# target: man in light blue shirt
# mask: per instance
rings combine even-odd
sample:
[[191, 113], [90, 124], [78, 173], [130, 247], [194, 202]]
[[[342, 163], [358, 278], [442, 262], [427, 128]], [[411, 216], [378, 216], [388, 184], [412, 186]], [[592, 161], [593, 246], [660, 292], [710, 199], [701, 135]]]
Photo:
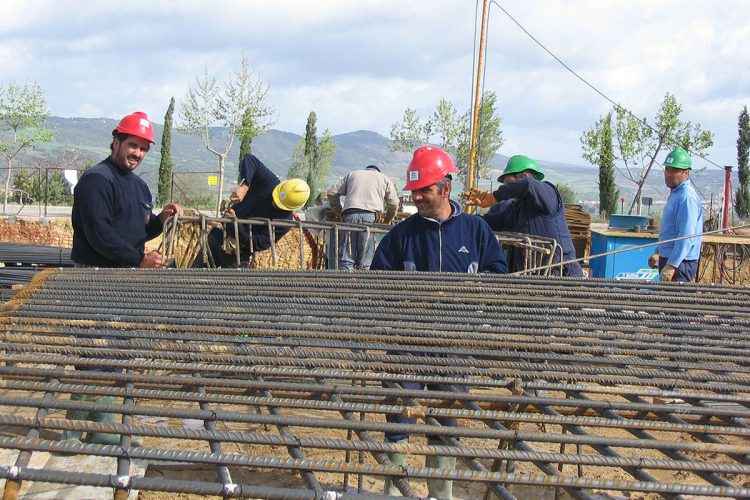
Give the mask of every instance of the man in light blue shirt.
[[[665, 184], [670, 188], [671, 192], [663, 212], [657, 251], [649, 259], [650, 268], [658, 268], [660, 273], [660, 281], [672, 281], [689, 282], [694, 280], [697, 273], [701, 249], [703, 226], [703, 215], [700, 197], [690, 182], [691, 158], [685, 149], [677, 148], [668, 155], [664, 163]], [[700, 235], [692, 238], [684, 238], [691, 235]], [[668, 241], [681, 238], [675, 241]]]

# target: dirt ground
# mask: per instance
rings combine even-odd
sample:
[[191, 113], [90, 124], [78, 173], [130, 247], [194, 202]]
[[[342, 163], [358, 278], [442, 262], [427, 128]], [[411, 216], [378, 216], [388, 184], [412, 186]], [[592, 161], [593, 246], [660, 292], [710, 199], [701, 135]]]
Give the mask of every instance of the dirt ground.
[[[270, 486], [306, 489], [306, 485], [298, 474], [283, 470], [237, 467], [229, 469], [234, 482]], [[174, 465], [152, 465], [147, 470], [146, 477], [217, 481], [215, 467]], [[564, 476], [603, 479], [618, 481], [638, 481], [633, 476], [618, 467], [584, 466], [579, 471], [575, 465], [565, 465], [561, 472]], [[556, 492], [554, 488], [510, 484], [505, 487], [519, 499], [572, 499], [562, 488]], [[223, 443], [222, 452], [252, 456], [285, 458], [290, 457], [284, 447], [258, 446], [230, 443]], [[700, 478], [688, 471], [647, 470], [657, 481], [680, 484], [707, 484]], [[483, 499], [487, 489], [484, 483], [454, 481], [454, 499]], [[200, 442], [178, 442], [157, 438], [149, 438], [145, 444], [149, 447], [173, 449], [177, 445], [180, 449], [209, 452], [208, 444]], [[540, 452], [557, 452], [599, 455], [593, 448], [582, 446], [532, 443], [534, 450]], [[664, 497], [655, 493], [609, 491], [590, 492], [603, 499], [615, 499], [656, 500]], [[335, 430], [296, 428], [292, 431], [299, 437], [331, 438], [346, 439], [345, 431]], [[615, 451], [625, 457], [664, 459], [669, 458], [657, 450], [634, 448], [619, 448]], [[347, 460], [341, 451], [305, 448], [305, 457], [312, 460]], [[316, 472], [315, 476], [324, 488], [328, 486], [334, 491], [342, 491], [345, 482], [341, 474]], [[143, 491], [138, 497], [143, 500], [190, 499], [204, 498], [198, 495], [176, 494]], [[634, 439], [633, 435], [621, 429], [587, 427], [588, 434], [627, 439]], [[685, 434], [649, 431], [654, 438], [660, 441], [699, 441], [695, 437]], [[363, 476], [362, 492], [379, 493], [383, 492], [383, 479], [379, 477]], [[275, 434], [276, 428], [265, 428], [260, 425], [226, 424], [222, 429]], [[726, 456], [686, 451], [687, 458], [698, 461], [732, 462]], [[563, 433], [560, 425], [520, 424], [518, 430]], [[516, 462], [512, 472], [544, 475], [537, 467], [529, 462]], [[465, 446], [488, 447], [488, 440], [465, 438], [460, 441]], [[424, 481], [414, 480], [409, 482], [420, 496], [428, 496]], [[736, 486], [750, 486], [750, 477], [741, 478], [723, 475]], [[185, 423], [166, 418], [161, 424], [152, 420], [148, 425], [181, 426]], [[419, 456], [409, 456], [409, 466], [424, 467], [424, 458]], [[359, 477], [349, 476], [347, 491], [357, 492]], [[411, 436], [411, 444], [426, 444], [425, 436]], [[484, 427], [483, 423], [475, 421], [461, 421], [463, 426]], [[726, 439], [727, 444], [748, 444], [740, 438]], [[375, 459], [364, 453], [363, 462], [375, 464]], [[486, 469], [492, 469], [492, 461], [481, 460]], [[459, 460], [456, 469], [467, 470], [466, 465]], [[186, 425], [201, 426], [200, 421], [188, 421]], [[686, 498], [707, 500], [707, 497], [686, 496]], [[304, 415], [313, 417], [315, 412], [305, 411]], [[288, 415], [303, 414], [289, 410]], [[357, 461], [356, 456], [352, 456], [349, 461]], [[551, 392], [552, 397], [559, 396]]]

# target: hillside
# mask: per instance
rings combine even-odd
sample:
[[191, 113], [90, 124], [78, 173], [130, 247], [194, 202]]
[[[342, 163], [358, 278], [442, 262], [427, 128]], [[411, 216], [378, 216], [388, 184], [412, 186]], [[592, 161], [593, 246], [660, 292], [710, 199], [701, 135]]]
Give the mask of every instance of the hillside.
[[[81, 159], [81, 164], [95, 163], [107, 156], [113, 128], [118, 124], [116, 120], [100, 118], [71, 118], [49, 117], [46, 125], [55, 132], [55, 141], [23, 154], [15, 161], [15, 166], [38, 166], [55, 158], [64, 152], [76, 151]], [[333, 166], [332, 180], [354, 170], [375, 163], [385, 173], [393, 178], [399, 189], [403, 186], [404, 173], [410, 159], [410, 154], [389, 150], [389, 139], [371, 131], [362, 130], [333, 136], [337, 148]], [[255, 139], [251, 150], [271, 169], [282, 178], [286, 177], [294, 150], [301, 138], [298, 134], [272, 129], [265, 135]], [[219, 168], [216, 157], [207, 151], [200, 137], [184, 135], [173, 129], [172, 142], [172, 154], [178, 175], [194, 172], [213, 173]], [[540, 159], [540, 165], [552, 183], [565, 182], [574, 188], [580, 199], [587, 201], [598, 200], [598, 173], [595, 167], [562, 163]], [[159, 148], [163, 126], [154, 122], [157, 145], [149, 154], [138, 172], [153, 188], [156, 180], [160, 158]], [[704, 172], [696, 171], [693, 177], [705, 197], [710, 198], [710, 193], [720, 193], [723, 185], [723, 171], [713, 168]], [[645, 193], [659, 200], [666, 193], [660, 169], [650, 175], [651, 185]], [[228, 183], [236, 178], [239, 143], [235, 140], [227, 160], [226, 172]], [[492, 178], [481, 182], [483, 188], [497, 187], [496, 178], [509, 157], [496, 154]], [[634, 185], [621, 178], [617, 183], [623, 197], [631, 199], [634, 192]], [[224, 144], [227, 139], [226, 129], [218, 128], [214, 130], [214, 144]], [[6, 138], [7, 133], [0, 136]]]

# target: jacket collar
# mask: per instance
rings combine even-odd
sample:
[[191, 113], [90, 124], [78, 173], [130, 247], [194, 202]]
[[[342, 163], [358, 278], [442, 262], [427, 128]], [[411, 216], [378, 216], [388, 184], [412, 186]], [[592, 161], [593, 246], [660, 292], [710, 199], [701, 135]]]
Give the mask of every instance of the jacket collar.
[[455, 218], [462, 213], [461, 207], [458, 203], [453, 200], [449, 199], [449, 201], [451, 208], [451, 215], [446, 219], [442, 221], [438, 221], [437, 219], [419, 216], [423, 219], [431, 222], [438, 223], [438, 224], [447, 222]]

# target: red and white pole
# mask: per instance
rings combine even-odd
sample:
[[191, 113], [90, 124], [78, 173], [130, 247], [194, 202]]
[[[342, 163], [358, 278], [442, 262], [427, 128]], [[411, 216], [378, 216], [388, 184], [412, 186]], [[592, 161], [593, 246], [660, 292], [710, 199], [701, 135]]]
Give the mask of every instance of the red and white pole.
[[728, 233], [727, 229], [729, 226], [729, 216], [732, 209], [731, 204], [731, 176], [732, 166], [724, 166], [725, 172], [724, 199], [724, 205], [722, 227], [724, 233]]

